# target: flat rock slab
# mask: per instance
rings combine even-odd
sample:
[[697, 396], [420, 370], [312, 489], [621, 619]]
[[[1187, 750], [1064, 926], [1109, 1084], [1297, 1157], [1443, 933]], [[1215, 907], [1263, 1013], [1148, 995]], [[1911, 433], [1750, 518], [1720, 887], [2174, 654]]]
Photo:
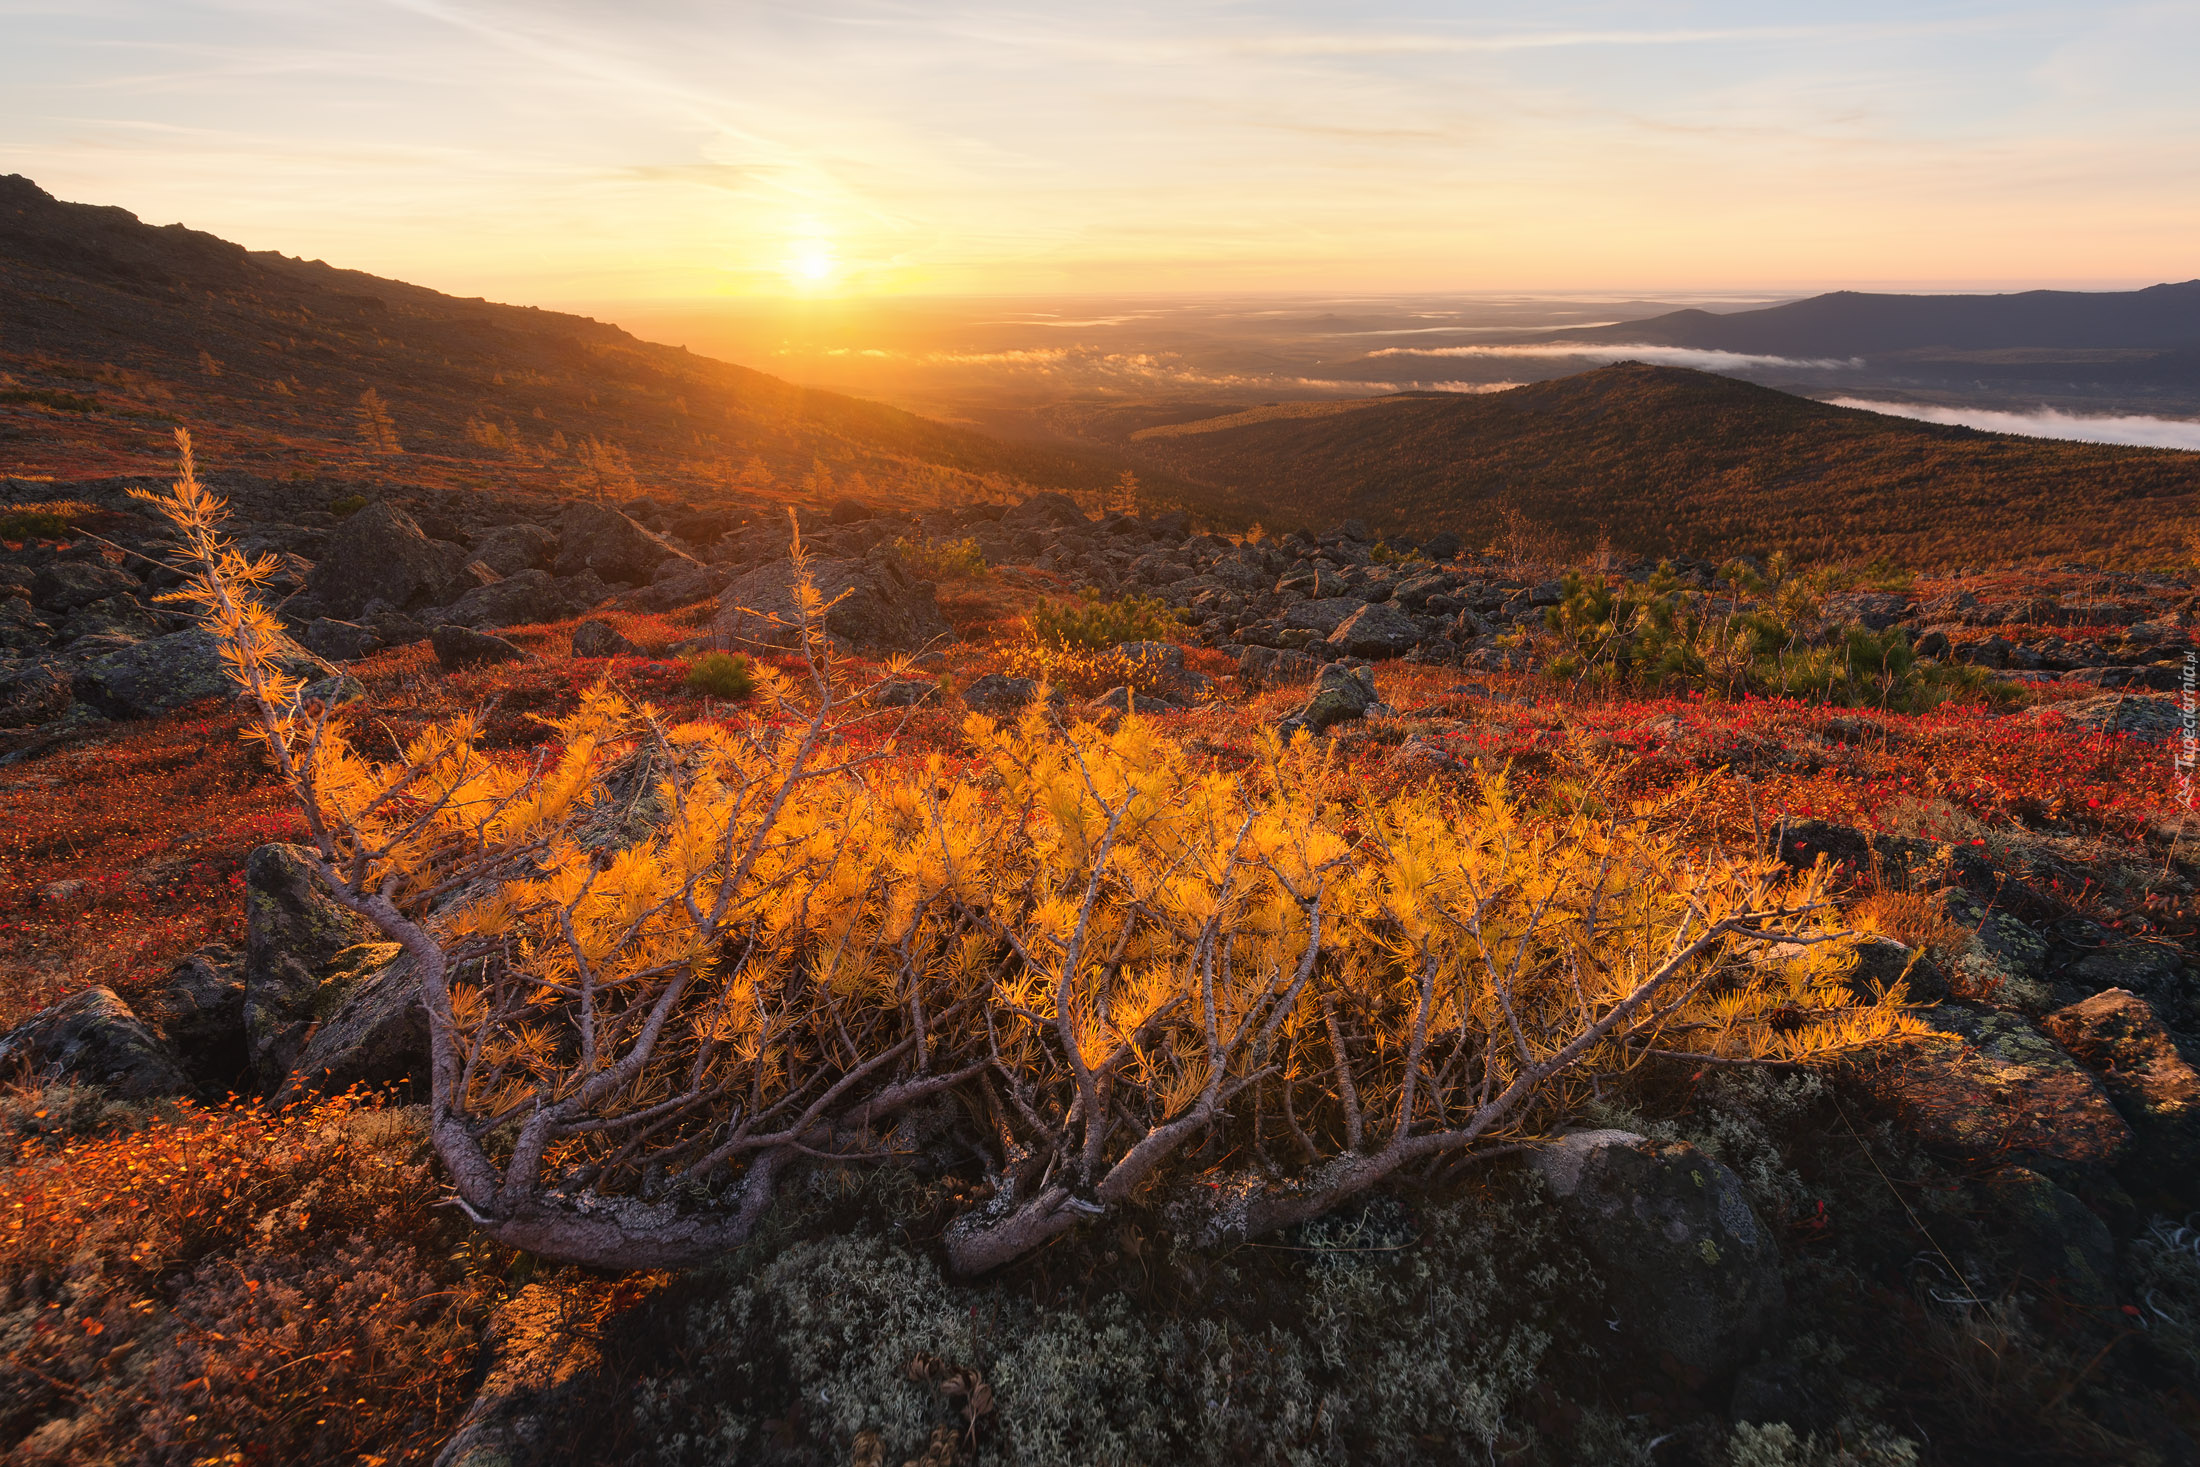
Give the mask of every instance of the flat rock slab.
[[1934, 1011], [1927, 1020], [1954, 1041], [1914, 1045], [1864, 1078], [1867, 1089], [1899, 1114], [1902, 1124], [1926, 1147], [1964, 1160], [1984, 1160], [2019, 1153], [2070, 1163], [2109, 1163], [2129, 1148], [2133, 1133], [2098, 1080], [2020, 1015], [1950, 1005]]

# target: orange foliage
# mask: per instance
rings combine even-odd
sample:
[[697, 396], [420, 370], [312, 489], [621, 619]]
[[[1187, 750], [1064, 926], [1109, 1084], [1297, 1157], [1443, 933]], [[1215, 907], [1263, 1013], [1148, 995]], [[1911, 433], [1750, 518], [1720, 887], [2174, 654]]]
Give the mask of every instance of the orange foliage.
[[433, 1206], [432, 1173], [414, 1127], [352, 1095], [280, 1112], [239, 1105], [210, 1109], [188, 1106], [135, 1132], [50, 1145], [38, 1126], [73, 1100], [65, 1087], [18, 1100], [26, 1136], [0, 1202], [0, 1337], [12, 1347], [0, 1375], [17, 1408], [0, 1428], [0, 1455], [23, 1464], [96, 1460], [354, 1462], [369, 1450], [385, 1461], [426, 1460], [461, 1409], [484, 1290], [451, 1255], [451, 1225]]
[[173, 957], [211, 940], [241, 941], [243, 858], [259, 843], [293, 838], [299, 825], [293, 804], [265, 772], [263, 756], [237, 741], [233, 716], [211, 702], [150, 723], [124, 726], [76, 748], [0, 773], [0, 1027], [92, 983], [127, 989], [159, 974]]

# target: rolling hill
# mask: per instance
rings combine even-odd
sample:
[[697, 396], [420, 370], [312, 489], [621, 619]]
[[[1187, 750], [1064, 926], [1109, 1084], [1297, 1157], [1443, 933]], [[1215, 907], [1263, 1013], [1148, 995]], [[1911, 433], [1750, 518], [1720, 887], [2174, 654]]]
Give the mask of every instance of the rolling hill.
[[[0, 177], [0, 476], [70, 478], [164, 471], [173, 423], [190, 425], [212, 463], [277, 479], [404, 482], [558, 492], [597, 487], [701, 501], [729, 492], [788, 495], [838, 492], [928, 502], [1043, 489], [1094, 490], [1113, 482], [1121, 463], [1071, 448], [1010, 444], [877, 403], [797, 386], [763, 373], [639, 340], [618, 328], [580, 316], [488, 303], [237, 245], [178, 225], [150, 227], [122, 209], [59, 202], [22, 176]], [[367, 392], [379, 402], [388, 433], [368, 424]]]
[[1623, 551], [1715, 555], [1783, 549], [1817, 559], [1888, 559], [1915, 566], [2078, 559], [2131, 566], [2189, 560], [2200, 480], [2200, 454], [2020, 438], [1944, 427], [1836, 407], [1757, 385], [1695, 371], [1627, 363], [1488, 395], [1409, 394], [1345, 403], [1258, 409], [1138, 428], [1128, 439], [1149, 462], [1267, 511], [1273, 524], [1324, 525], [1354, 515], [1378, 528], [1419, 534], [1447, 528], [1480, 545], [1498, 532], [1506, 505], [1580, 549], [1605, 536]]
[[1690, 309], [1614, 326], [1551, 333], [1547, 340], [1605, 344], [1656, 344], [1792, 357], [1867, 357], [1926, 350], [1970, 352], [2043, 351], [2200, 351], [2200, 280], [2124, 292], [2033, 291], [1998, 295], [1918, 295], [1835, 292], [1768, 308], [1724, 314]]

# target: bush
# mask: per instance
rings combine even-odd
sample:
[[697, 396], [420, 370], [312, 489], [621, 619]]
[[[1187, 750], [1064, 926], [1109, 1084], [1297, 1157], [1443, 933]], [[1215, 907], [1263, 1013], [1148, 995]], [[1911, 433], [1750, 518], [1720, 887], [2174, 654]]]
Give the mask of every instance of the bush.
[[34, 539], [64, 539], [69, 537], [78, 523], [98, 513], [98, 507], [83, 501], [59, 500], [0, 505], [0, 540], [19, 543]]
[[1925, 663], [1917, 657], [1903, 628], [1874, 631], [1859, 624], [1828, 624], [1819, 615], [1820, 580], [1796, 575], [1776, 556], [1764, 577], [1737, 563], [1726, 568], [1724, 594], [1689, 589], [1664, 565], [1647, 583], [1606, 585], [1569, 572], [1560, 605], [1546, 609], [1545, 624], [1565, 649], [1548, 664], [1552, 676], [1579, 684], [1653, 692], [1682, 687], [1733, 697], [1750, 693], [1838, 705], [1917, 713], [1957, 698], [2003, 698], [2007, 691], [1980, 669], [1953, 663]]
[[1170, 605], [1155, 596], [1131, 596], [1108, 601], [1092, 600], [1080, 606], [1048, 602], [1036, 607], [1026, 619], [1026, 632], [1032, 641], [1064, 650], [1102, 652], [1132, 641], [1165, 641], [1183, 630]]
[[742, 701], [754, 696], [758, 686], [754, 665], [747, 656], [713, 651], [690, 663], [682, 683], [690, 690], [726, 701]]
[[988, 1157], [999, 1184], [947, 1226], [948, 1258], [979, 1274], [1136, 1198], [1170, 1197], [1175, 1227], [1200, 1246], [1256, 1236], [1317, 1216], [1411, 1167], [1548, 1132], [1598, 1084], [1618, 1085], [1654, 1052], [1810, 1062], [1924, 1031], [1895, 990], [1861, 1006], [1842, 987], [1845, 938], [1822, 927], [1827, 872], [1689, 850], [1681, 823], [1700, 791], [1611, 811], [1598, 799], [1533, 809], [1494, 775], [1466, 793], [1368, 794], [1308, 740], [1265, 740], [1251, 769], [1227, 773], [1141, 719], [1060, 729], [1036, 703], [1014, 727], [971, 715], [960, 756], [901, 757], [865, 742], [871, 687], [843, 687], [815, 660], [804, 683], [757, 665], [757, 705], [744, 719], [675, 724], [599, 685], [532, 761], [492, 755], [476, 716], [425, 727], [387, 763], [354, 748], [347, 709], [303, 709], [269, 652], [272, 620], [249, 596], [260, 569], [227, 550], [189, 461], [164, 506], [193, 557], [185, 592], [228, 646], [260, 740], [310, 816], [318, 872], [338, 901], [408, 949], [430, 1019], [435, 1141], [466, 1211], [500, 1243], [603, 1267], [671, 1267], [719, 1254], [752, 1236], [787, 1170], [817, 1156], [876, 1156], [913, 1107], [959, 1101], [963, 1150]]
[[893, 542], [892, 549], [921, 577], [936, 581], [973, 580], [986, 578], [989, 569], [987, 561], [974, 538], [946, 541], [927, 538], [918, 542], [902, 536]]
[[356, 493], [339, 496], [331, 499], [328, 505], [328, 512], [339, 518], [345, 518], [365, 508], [369, 502], [365, 496]]

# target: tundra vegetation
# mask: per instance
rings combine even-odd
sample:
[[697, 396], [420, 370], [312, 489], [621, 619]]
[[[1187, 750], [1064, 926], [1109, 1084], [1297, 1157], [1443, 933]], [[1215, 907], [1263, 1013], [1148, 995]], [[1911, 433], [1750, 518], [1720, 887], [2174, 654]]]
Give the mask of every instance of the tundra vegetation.
[[[190, 466], [157, 502], [174, 568], [110, 486], [74, 484], [60, 536], [6, 551], [0, 605], [33, 650], [12, 663], [0, 857], [9, 1086], [0, 1091], [0, 1437], [13, 1461], [844, 1462], [2165, 1462], [2199, 1419], [2200, 1257], [2188, 1222], [2200, 1081], [2180, 1054], [2200, 1019], [2183, 953], [2200, 930], [2157, 689], [2189, 627], [2189, 583], [2077, 569], [1914, 579], [1758, 562], [1569, 562], [1525, 519], [1480, 552], [1337, 531], [1234, 539], [1043, 500], [919, 515], [836, 503], [725, 534], [651, 500], [517, 515], [504, 501], [342, 497], [313, 526], [273, 524], [290, 489], [232, 479], [235, 524]], [[281, 856], [341, 945], [296, 1027], [321, 1045], [366, 993], [420, 994], [426, 1015], [383, 1095], [249, 1071], [193, 1039], [220, 993], [268, 999], [258, 849]], [[803, 571], [883, 597], [895, 543], [960, 548], [930, 564], [959, 640], [866, 650]], [[164, 608], [187, 607], [227, 650], [198, 703], [134, 716], [50, 668], [99, 669], [147, 644], [215, 645]], [[329, 599], [362, 561], [350, 536], [421, 572], [402, 613]], [[790, 591], [769, 634], [719, 635], [734, 566]], [[499, 631], [500, 661], [445, 663], [439, 622]], [[326, 640], [349, 677], [291, 660], [284, 636]], [[1323, 699], [1342, 703], [1319, 736], [1283, 736]]]
[[[1656, 1053], [1808, 1064], [1925, 1031], [1898, 980], [1861, 1000], [1842, 980], [1850, 962], [1820, 874], [1688, 849], [1666, 803], [1614, 804], [1591, 766], [1575, 789], [1530, 808], [1493, 775], [1465, 799], [1423, 791], [1352, 806], [1310, 737], [1270, 738], [1243, 774], [1208, 771], [1146, 721], [1061, 726], [1039, 698], [1010, 726], [971, 714], [965, 767], [856, 744], [850, 732], [883, 719], [870, 686], [840, 678], [798, 536], [794, 627], [805, 680], [756, 667], [758, 711], [739, 720], [674, 722], [607, 686], [592, 689], [527, 760], [493, 757], [472, 714], [424, 728], [381, 759], [359, 749], [350, 710], [312, 699], [274, 657], [281, 631], [253, 592], [275, 567], [231, 547], [180, 432], [184, 472], [158, 506], [176, 530], [186, 597], [218, 637], [277, 775], [298, 798], [316, 871], [339, 902], [400, 946], [419, 977], [430, 1024], [430, 1133], [468, 1216], [499, 1242], [570, 1262], [617, 1268], [688, 1266], [743, 1243], [803, 1160], [890, 1156], [913, 1109], [946, 1097], [990, 1122], [969, 1140], [995, 1179], [992, 1196], [949, 1230], [956, 1270], [982, 1274], [1117, 1206], [1159, 1193], [1183, 1234], [1206, 1246], [1259, 1237], [1324, 1214], [1407, 1167], [1523, 1143], [1573, 1116], [1582, 1097]], [[641, 785], [622, 827], [606, 828], [610, 780]]]

